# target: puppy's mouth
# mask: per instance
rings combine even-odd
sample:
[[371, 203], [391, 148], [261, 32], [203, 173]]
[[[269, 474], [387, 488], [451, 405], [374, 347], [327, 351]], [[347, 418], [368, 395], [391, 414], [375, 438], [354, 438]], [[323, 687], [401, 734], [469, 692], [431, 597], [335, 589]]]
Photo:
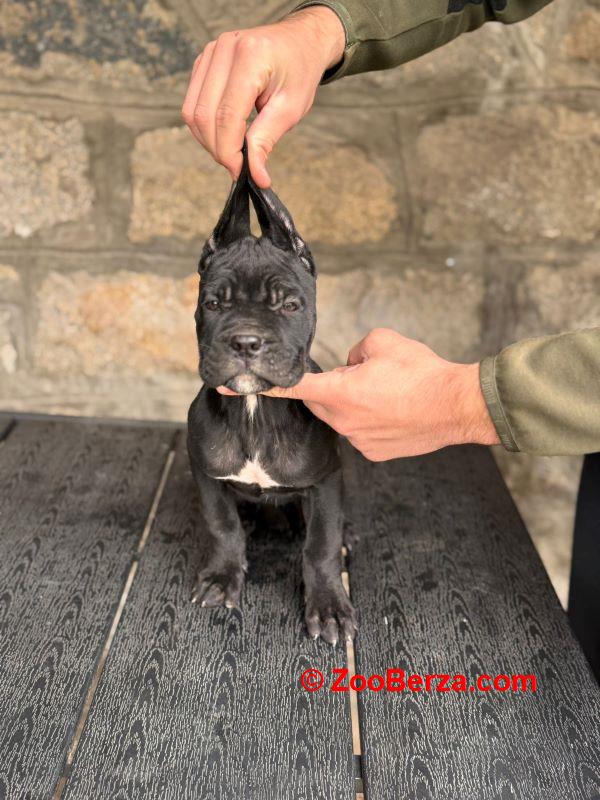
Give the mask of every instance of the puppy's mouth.
[[307, 361], [304, 349], [291, 356], [284, 354], [278, 359], [267, 358], [267, 364], [263, 358], [249, 359], [232, 358], [227, 353], [223, 359], [219, 354], [210, 349], [207, 357], [200, 360], [200, 375], [205, 385], [213, 388], [224, 386], [237, 394], [246, 395], [264, 392], [274, 387], [291, 387], [298, 383], [307, 369]]
[[266, 391], [275, 385], [265, 379], [251, 372], [245, 372], [230, 378], [224, 385], [231, 390], [238, 394], [247, 395]]

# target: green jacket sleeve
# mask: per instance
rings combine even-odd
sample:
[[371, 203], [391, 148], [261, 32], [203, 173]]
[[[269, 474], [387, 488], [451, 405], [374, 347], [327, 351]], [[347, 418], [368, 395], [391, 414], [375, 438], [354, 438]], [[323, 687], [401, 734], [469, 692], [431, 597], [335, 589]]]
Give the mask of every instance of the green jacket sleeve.
[[506, 348], [497, 355], [483, 360], [480, 367], [480, 382], [489, 411], [502, 444], [509, 450], [545, 455], [579, 454], [600, 451], [600, 327], [582, 331], [524, 340]]
[[547, 4], [549, 0], [423, 0], [305, 0], [293, 10], [315, 5], [324, 5], [332, 9], [339, 17], [345, 30], [346, 44], [342, 61], [324, 75], [323, 84], [347, 75], [374, 70], [387, 69], [414, 59], [450, 41], [466, 31], [474, 30], [490, 20], [512, 23], [526, 18]]

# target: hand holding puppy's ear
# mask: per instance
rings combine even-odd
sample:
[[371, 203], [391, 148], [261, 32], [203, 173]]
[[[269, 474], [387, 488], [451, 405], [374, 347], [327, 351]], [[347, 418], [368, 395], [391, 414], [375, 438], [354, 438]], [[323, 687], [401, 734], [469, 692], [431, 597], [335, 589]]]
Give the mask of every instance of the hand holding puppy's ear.
[[182, 109], [182, 116], [194, 136], [211, 154], [216, 161], [228, 169], [233, 179], [237, 178], [242, 167], [241, 151], [248, 119], [255, 107], [258, 114], [247, 131], [251, 174], [259, 188], [269, 188], [271, 181], [266, 168], [267, 157], [279, 139], [308, 113], [313, 103], [316, 90], [325, 71], [341, 60], [345, 44], [345, 31], [337, 14], [326, 6], [312, 6], [293, 13], [275, 24], [223, 33], [214, 41], [209, 42], [195, 62]]

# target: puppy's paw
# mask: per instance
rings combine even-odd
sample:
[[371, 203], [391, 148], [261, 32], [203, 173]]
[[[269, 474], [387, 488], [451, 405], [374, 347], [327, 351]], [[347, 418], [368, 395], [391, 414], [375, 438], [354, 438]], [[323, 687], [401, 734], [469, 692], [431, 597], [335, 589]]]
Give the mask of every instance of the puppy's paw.
[[340, 639], [353, 639], [357, 629], [356, 613], [340, 580], [334, 581], [326, 581], [319, 585], [307, 587], [306, 594], [305, 620], [309, 636], [313, 638], [321, 637], [325, 642], [335, 646]]
[[191, 601], [205, 607], [212, 607], [222, 605], [231, 608], [239, 606], [241, 592], [244, 582], [244, 567], [239, 564], [228, 564], [219, 566], [210, 564], [205, 568], [199, 571]]

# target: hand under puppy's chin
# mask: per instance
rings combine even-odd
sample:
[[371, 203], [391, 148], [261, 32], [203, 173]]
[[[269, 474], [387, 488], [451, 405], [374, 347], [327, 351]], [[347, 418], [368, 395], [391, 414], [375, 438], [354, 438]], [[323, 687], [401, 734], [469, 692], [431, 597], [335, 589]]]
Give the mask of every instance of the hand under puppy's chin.
[[273, 384], [254, 374], [250, 373], [242, 373], [244, 374], [234, 376], [224, 384], [227, 388], [241, 395], [255, 394], [266, 391], [272, 388]]

